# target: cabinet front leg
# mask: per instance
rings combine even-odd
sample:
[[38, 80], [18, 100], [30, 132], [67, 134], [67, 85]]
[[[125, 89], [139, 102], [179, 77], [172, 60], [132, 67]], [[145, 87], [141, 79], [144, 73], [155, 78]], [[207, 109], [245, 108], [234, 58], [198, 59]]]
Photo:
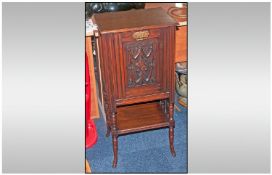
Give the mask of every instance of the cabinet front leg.
[[118, 155], [118, 136], [114, 134], [113, 136], [112, 134], [113, 144], [113, 149], [114, 157], [112, 165], [113, 168], [116, 168], [117, 167]]
[[117, 127], [116, 115], [114, 112], [112, 115], [112, 129], [111, 127], [112, 131], [111, 129], [112, 135], [112, 139], [113, 149], [114, 157], [112, 167], [115, 168], [116, 168], [118, 159], [118, 138], [117, 129], [116, 125]]
[[173, 157], [177, 156], [176, 155], [174, 147], [174, 130], [175, 122], [173, 118], [174, 104], [170, 103], [172, 104], [169, 104], [169, 136], [170, 150]]

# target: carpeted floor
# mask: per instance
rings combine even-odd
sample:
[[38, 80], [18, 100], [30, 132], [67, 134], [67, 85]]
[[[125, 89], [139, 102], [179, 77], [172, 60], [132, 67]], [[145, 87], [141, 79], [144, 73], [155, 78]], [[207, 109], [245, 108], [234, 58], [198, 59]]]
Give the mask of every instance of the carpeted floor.
[[169, 173], [167, 172], [176, 173], [187, 173], [187, 110], [176, 103], [176, 105], [183, 111], [179, 112], [175, 110], [174, 117], [176, 122], [175, 133], [175, 139], [174, 144], [176, 152], [176, 157], [172, 157], [169, 147], [168, 132], [168, 128], [136, 133], [118, 137], [119, 144], [118, 145], [118, 161], [117, 168], [112, 168], [113, 153], [112, 148], [112, 140], [111, 136], [105, 138], [106, 128], [103, 117], [95, 121], [98, 133], [98, 142], [90, 149], [86, 150], [86, 157], [89, 161], [93, 173]]

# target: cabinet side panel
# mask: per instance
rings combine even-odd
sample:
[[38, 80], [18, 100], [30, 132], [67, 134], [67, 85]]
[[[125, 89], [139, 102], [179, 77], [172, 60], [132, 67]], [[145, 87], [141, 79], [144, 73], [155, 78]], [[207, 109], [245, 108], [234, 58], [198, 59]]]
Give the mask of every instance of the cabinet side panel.
[[121, 66], [125, 64], [124, 60], [124, 56], [122, 44], [121, 33], [118, 33], [117, 38], [119, 39], [116, 41], [117, 45], [116, 44], [119, 55], [119, 58], [120, 64], [118, 65], [120, 70], [119, 79], [120, 91], [121, 91], [120, 95], [120, 99], [123, 98], [125, 98], [125, 79], [126, 75], [125, 74], [125, 70], [123, 66]]
[[110, 121], [108, 117], [110, 116], [109, 111], [110, 113], [109, 108], [110, 104], [109, 103], [108, 86], [108, 82], [104, 80], [107, 76], [106, 65], [105, 65], [107, 61], [106, 59], [107, 57], [107, 53], [104, 51], [106, 47], [105, 42], [106, 44], [106, 37], [103, 35], [101, 35], [98, 39], [98, 43], [99, 47], [98, 52], [99, 50], [99, 59], [101, 74], [101, 82], [102, 100], [102, 105], [104, 108], [106, 116], [107, 122], [109, 122]]
[[112, 112], [115, 112], [115, 99], [118, 93], [118, 84], [116, 78], [116, 60], [114, 42], [114, 35], [112, 34], [103, 34], [101, 37], [101, 52], [100, 52], [102, 56], [101, 58], [101, 62], [102, 74], [103, 74], [102, 78], [103, 86], [104, 106], [109, 108], [109, 114], [110, 116]]
[[119, 36], [118, 34], [114, 34], [113, 38], [113, 42], [115, 55], [114, 62], [115, 60], [116, 76], [116, 89], [117, 87], [116, 95], [116, 99], [119, 99], [123, 97], [123, 93], [122, 84], [123, 73], [122, 66], [119, 65], [122, 65], [122, 53], [120, 49], [119, 40]]

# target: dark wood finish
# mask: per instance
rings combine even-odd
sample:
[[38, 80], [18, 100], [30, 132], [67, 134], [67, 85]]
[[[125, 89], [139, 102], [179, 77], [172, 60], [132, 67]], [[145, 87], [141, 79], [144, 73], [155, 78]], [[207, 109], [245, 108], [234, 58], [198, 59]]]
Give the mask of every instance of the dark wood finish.
[[164, 26], [165, 27], [170, 26], [177, 25], [177, 22], [172, 18], [161, 8], [150, 8], [152, 9], [147, 9], [135, 10], [125, 11], [106, 13], [98, 14], [94, 14], [92, 19], [98, 26], [99, 30], [101, 33], [126, 32], [132, 30], [138, 29], [142, 27], [151, 29], [152, 28], [156, 28]]
[[116, 101], [116, 105], [119, 106], [134, 104], [138, 103], [151, 101], [158, 100], [162, 100], [168, 98], [169, 98], [169, 93], [167, 92], [163, 92], [165, 93], [156, 93], [148, 95], [144, 95], [130, 98], [118, 99]]
[[102, 81], [99, 83], [102, 96], [100, 100], [103, 102], [106, 116], [107, 130], [106, 136], [112, 135], [114, 156], [113, 167], [117, 167], [118, 153], [118, 136], [124, 134], [165, 127], [169, 127], [169, 136], [170, 150], [173, 156], [175, 156], [174, 143], [174, 130], [175, 122], [173, 117], [174, 105], [175, 71], [174, 73], [175, 49], [175, 38], [176, 22], [170, 17], [160, 8], [145, 10], [134, 10], [123, 12], [116, 12], [94, 15], [94, 20], [98, 26], [99, 37], [96, 38], [98, 45], [98, 62], [99, 71], [97, 79]]
[[169, 124], [167, 116], [164, 112], [164, 110], [161, 105], [158, 102], [154, 101], [156, 102], [142, 103], [133, 105], [125, 106], [117, 108], [117, 117], [118, 115], [117, 122], [118, 134], [125, 134], [127, 133], [140, 131], [159, 128], [169, 126]]

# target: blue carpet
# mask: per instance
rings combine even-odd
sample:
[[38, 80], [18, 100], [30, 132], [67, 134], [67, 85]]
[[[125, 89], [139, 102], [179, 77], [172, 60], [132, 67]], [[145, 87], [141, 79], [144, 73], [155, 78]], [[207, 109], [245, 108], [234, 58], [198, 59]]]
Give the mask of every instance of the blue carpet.
[[136, 133], [118, 137], [118, 159], [117, 168], [112, 168], [113, 155], [112, 146], [112, 140], [111, 136], [105, 138], [106, 126], [103, 117], [95, 121], [98, 134], [98, 142], [90, 149], [86, 150], [86, 157], [90, 163], [92, 171], [92, 173], [187, 173], [187, 109], [184, 108], [177, 103], [175, 104], [183, 111], [179, 112], [175, 110], [174, 117], [176, 123], [174, 144], [176, 153], [176, 157], [172, 157], [169, 147], [168, 128]]

